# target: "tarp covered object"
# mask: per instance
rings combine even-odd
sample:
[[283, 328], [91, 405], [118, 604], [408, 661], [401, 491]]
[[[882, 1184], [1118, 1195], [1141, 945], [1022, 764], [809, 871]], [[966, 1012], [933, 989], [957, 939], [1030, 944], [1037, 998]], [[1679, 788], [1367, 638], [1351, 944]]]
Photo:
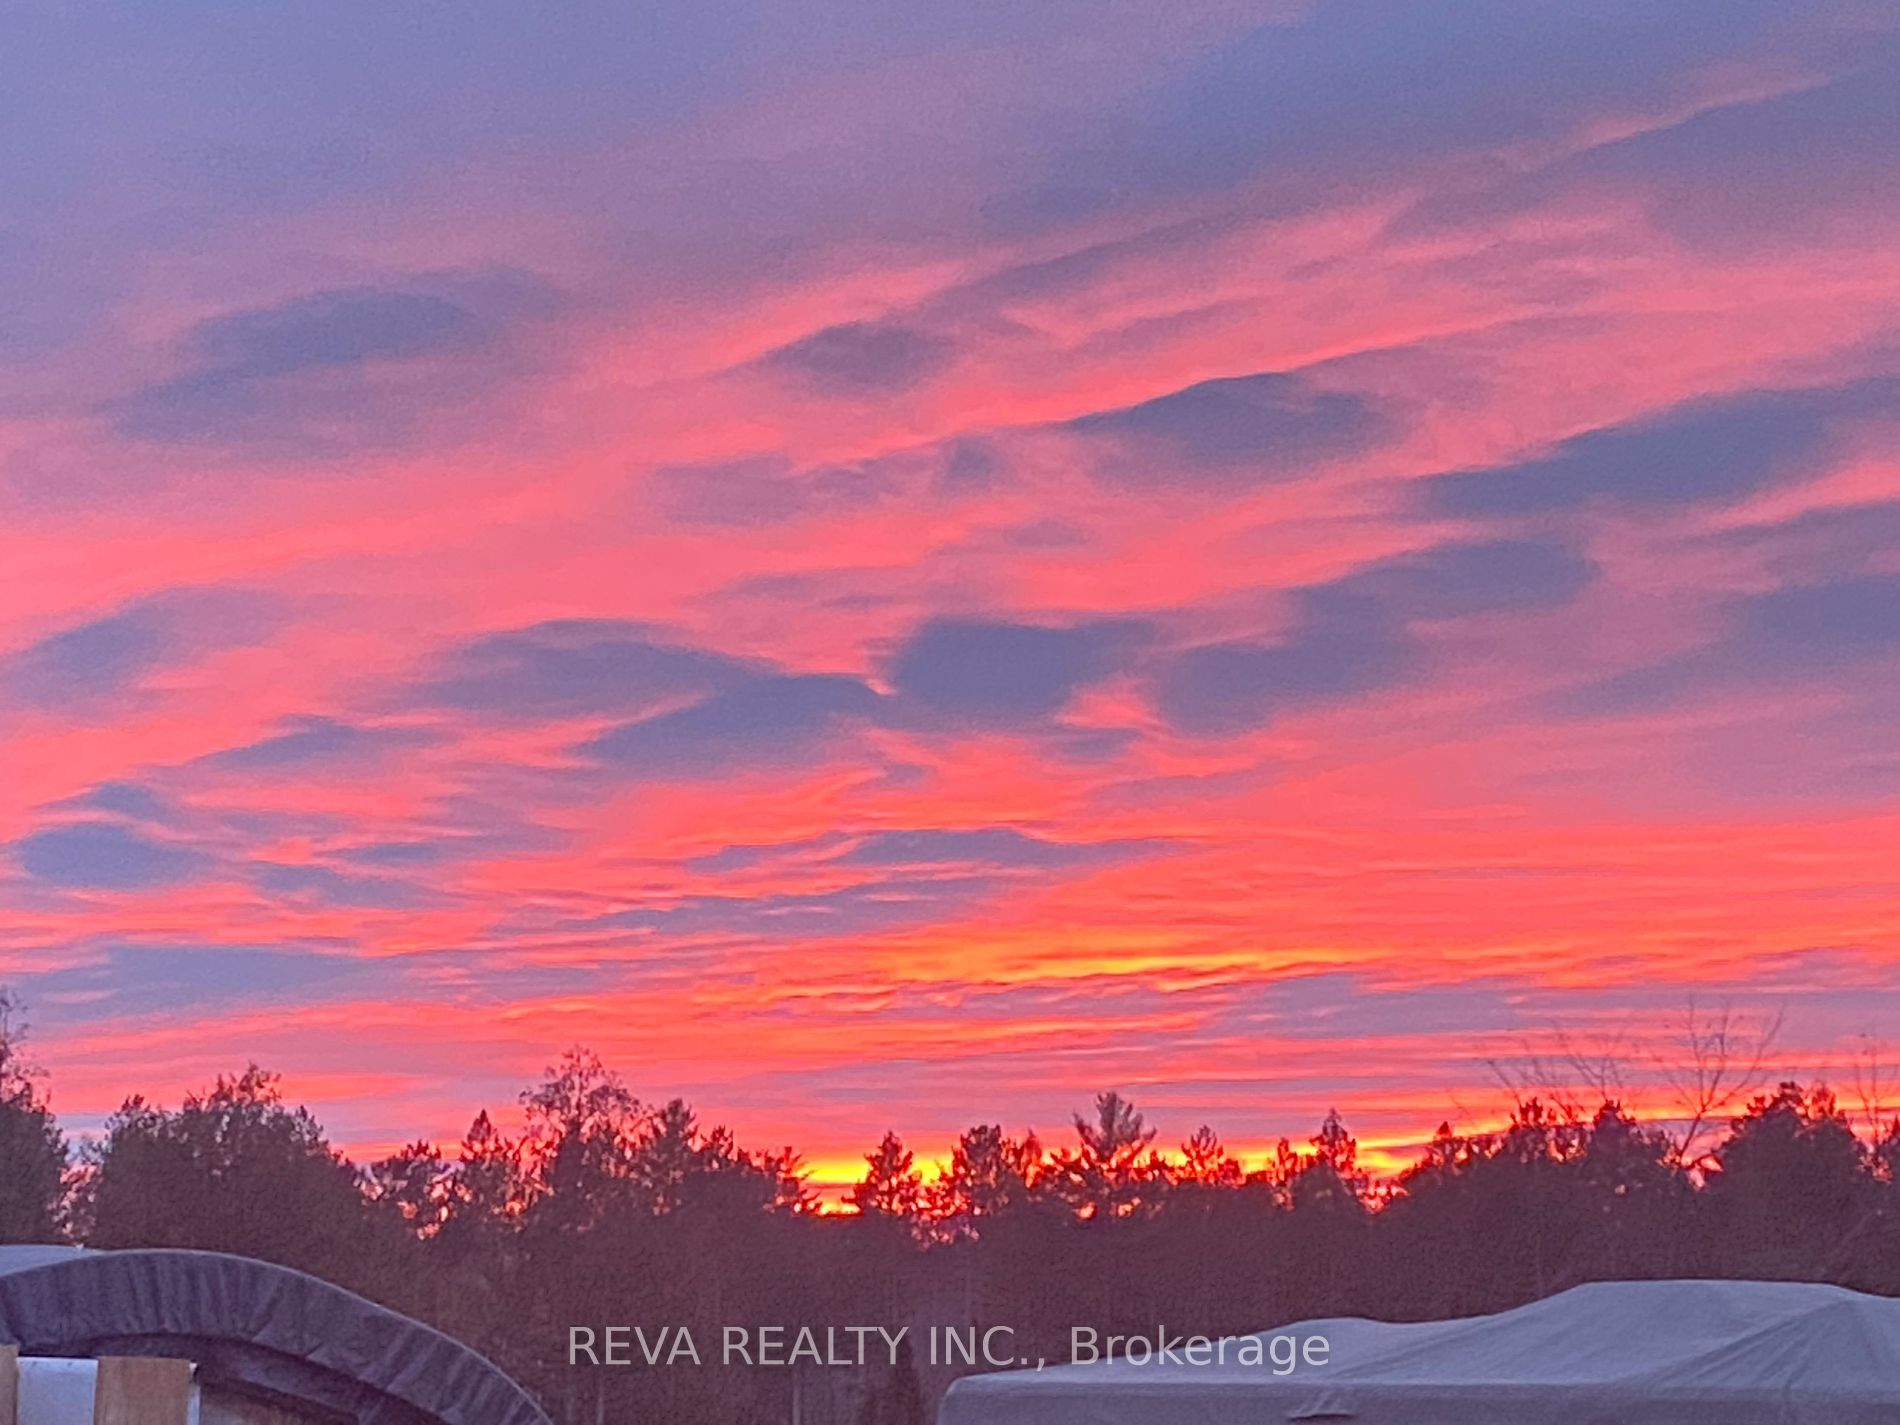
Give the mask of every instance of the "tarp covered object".
[[217, 1377], [268, 1390], [363, 1425], [548, 1425], [547, 1417], [518, 1385], [475, 1352], [422, 1324], [299, 1271], [225, 1254], [180, 1250], [91, 1251], [57, 1246], [0, 1246], [0, 1343], [15, 1343], [24, 1355], [152, 1354], [188, 1357]]
[[1391, 1324], [1349, 1319], [1303, 1322], [1263, 1335], [1329, 1338], [1328, 1364], [1275, 1378], [1268, 1367], [1236, 1365], [1230, 1348], [1226, 1366], [1109, 1362], [969, 1377], [952, 1386], [939, 1416], [940, 1425], [1259, 1425], [1277, 1421], [1372, 1425], [1891, 1425], [1900, 1421], [1900, 1302], [1819, 1284], [1658, 1280], [1592, 1284], [1501, 1314], [1442, 1322]]

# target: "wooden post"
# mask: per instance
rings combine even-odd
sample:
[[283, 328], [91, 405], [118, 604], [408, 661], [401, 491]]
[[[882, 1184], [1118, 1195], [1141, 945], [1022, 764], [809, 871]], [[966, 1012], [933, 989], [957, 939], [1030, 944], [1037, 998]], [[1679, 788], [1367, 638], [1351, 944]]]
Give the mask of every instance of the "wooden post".
[[0, 1425], [17, 1425], [18, 1384], [19, 1380], [18, 1349], [16, 1345], [0, 1345]]
[[99, 1359], [94, 1401], [93, 1425], [187, 1425], [192, 1373], [190, 1362], [168, 1358], [136, 1357], [104, 1357]]

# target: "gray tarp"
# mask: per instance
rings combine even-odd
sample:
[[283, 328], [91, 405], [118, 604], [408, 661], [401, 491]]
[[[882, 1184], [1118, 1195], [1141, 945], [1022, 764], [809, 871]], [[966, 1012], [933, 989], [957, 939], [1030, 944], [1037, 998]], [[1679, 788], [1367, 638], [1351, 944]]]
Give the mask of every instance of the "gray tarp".
[[1891, 1425], [1900, 1419], [1900, 1301], [1823, 1285], [1784, 1282], [1654, 1281], [1592, 1283], [1496, 1316], [1398, 1325], [1350, 1319], [1303, 1322], [1263, 1336], [1326, 1337], [1332, 1345], [1325, 1365], [1276, 1377], [1269, 1366], [1238, 1364], [1231, 1348], [1225, 1365], [1102, 1363], [971, 1376], [954, 1384], [939, 1415], [940, 1425], [1274, 1425], [1274, 1421], [1340, 1425]]
[[90, 1251], [58, 1246], [0, 1246], [0, 1343], [15, 1343], [23, 1354], [72, 1355], [137, 1352], [189, 1357], [220, 1376], [304, 1401], [363, 1425], [548, 1425], [547, 1417], [518, 1385], [479, 1355], [437, 1331], [304, 1273], [242, 1257], [187, 1250]]

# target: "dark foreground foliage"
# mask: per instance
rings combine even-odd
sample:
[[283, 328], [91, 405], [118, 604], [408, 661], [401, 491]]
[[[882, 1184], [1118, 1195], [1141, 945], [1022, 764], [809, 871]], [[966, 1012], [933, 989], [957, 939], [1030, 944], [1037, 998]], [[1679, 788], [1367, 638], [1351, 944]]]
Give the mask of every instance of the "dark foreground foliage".
[[[1418, 1164], [1394, 1181], [1370, 1181], [1338, 1116], [1265, 1168], [1247, 1173], [1204, 1128], [1166, 1155], [1132, 1103], [1106, 1093], [1059, 1147], [982, 1124], [964, 1132], [940, 1178], [928, 1182], [895, 1134], [873, 1148], [847, 1214], [820, 1212], [794, 1154], [745, 1150], [679, 1102], [646, 1106], [590, 1054], [573, 1052], [523, 1095], [524, 1132], [501, 1134], [485, 1113], [446, 1151], [423, 1141], [361, 1169], [335, 1152], [310, 1114], [283, 1102], [276, 1079], [254, 1068], [170, 1109], [130, 1098], [101, 1137], [71, 1156], [34, 1077], [18, 1063], [16, 1039], [0, 1035], [0, 1239], [210, 1248], [250, 1254], [315, 1272], [428, 1321], [482, 1348], [540, 1394], [556, 1421], [742, 1425], [797, 1417], [809, 1425], [919, 1425], [954, 1370], [929, 1358], [925, 1326], [1009, 1325], [1017, 1354], [1066, 1360], [1072, 1325], [1116, 1333], [1231, 1334], [1314, 1316], [1434, 1317], [1500, 1310], [1590, 1279], [1689, 1276], [1802, 1278], [1900, 1295], [1900, 1133], [1890, 1121], [1855, 1126], [1827, 1090], [1790, 1083], [1752, 1095], [1711, 1142], [1635, 1121], [1610, 1102], [1588, 1111], [1521, 1096], [1504, 1129], [1471, 1136], [1442, 1129]], [[910, 1326], [904, 1351], [858, 1368], [750, 1369], [718, 1363], [725, 1326]], [[703, 1365], [569, 1367], [568, 1327], [581, 1324], [693, 1333]]]

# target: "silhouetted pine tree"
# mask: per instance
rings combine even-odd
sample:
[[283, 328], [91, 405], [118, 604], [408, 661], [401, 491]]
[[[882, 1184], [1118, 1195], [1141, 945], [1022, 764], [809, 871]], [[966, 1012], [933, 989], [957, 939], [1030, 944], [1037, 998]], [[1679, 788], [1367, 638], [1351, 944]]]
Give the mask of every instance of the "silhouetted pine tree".
[[17, 1000], [0, 989], [0, 1243], [48, 1243], [60, 1239], [65, 1206], [69, 1146], [37, 1084], [38, 1075], [22, 1056], [26, 1027]]
[[133, 1097], [108, 1121], [103, 1139], [86, 1147], [80, 1197], [86, 1240], [95, 1247], [170, 1246], [225, 1250], [290, 1265], [361, 1289], [374, 1250], [356, 1170], [332, 1148], [310, 1112], [284, 1104], [277, 1077], [253, 1065], [236, 1078], [219, 1078], [210, 1092], [188, 1096], [175, 1112]]

